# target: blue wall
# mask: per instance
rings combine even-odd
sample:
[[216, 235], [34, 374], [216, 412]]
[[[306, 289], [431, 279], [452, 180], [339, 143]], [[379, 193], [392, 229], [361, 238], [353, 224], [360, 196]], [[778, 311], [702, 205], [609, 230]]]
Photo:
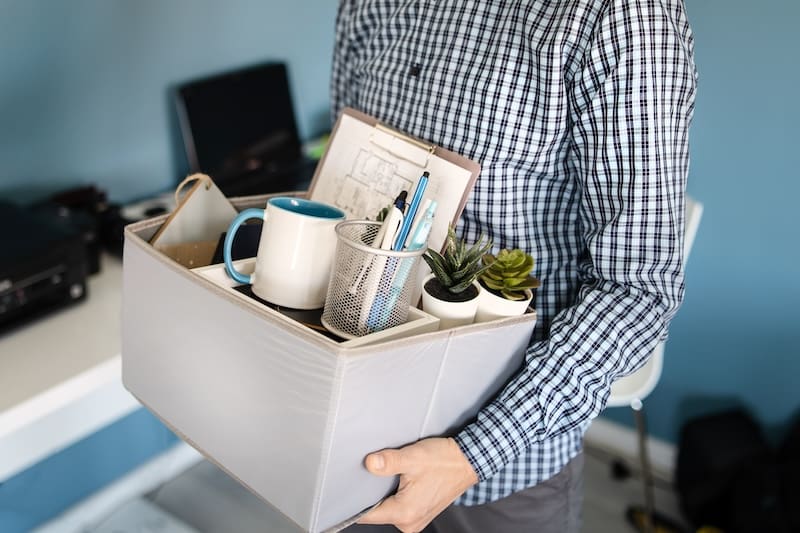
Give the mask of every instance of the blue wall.
[[[680, 424], [688, 417], [734, 405], [744, 406], [756, 415], [770, 433], [785, 423], [800, 407], [800, 305], [800, 173], [797, 156], [800, 146], [800, 31], [800, 4], [795, 0], [771, 0], [755, 3], [744, 0], [687, 0], [687, 8], [696, 38], [696, 60], [701, 77], [694, 124], [691, 134], [692, 152], [689, 193], [704, 204], [705, 211], [687, 269], [687, 286], [685, 304], [673, 322], [666, 350], [664, 374], [658, 386], [646, 402], [650, 429], [655, 435], [676, 443]], [[606, 415], [615, 420], [629, 422], [630, 410], [612, 409]]]
[[[696, 39], [696, 55], [701, 79], [692, 139], [692, 167], [688, 192], [705, 204], [705, 213], [688, 266], [686, 303], [673, 323], [661, 384], [647, 400], [653, 434], [674, 442], [681, 423], [689, 416], [735, 402], [747, 406], [769, 427], [781, 425], [800, 405], [797, 381], [800, 371], [798, 320], [800, 245], [797, 200], [800, 196], [800, 174], [795, 155], [800, 145], [799, 71], [798, 66], [800, 5], [794, 0], [770, 0], [756, 4], [742, 0], [687, 0]], [[328, 82], [335, 2], [190, 1], [186, 0], [90, 1], [0, 0], [0, 196], [23, 200], [36, 192], [92, 181], [122, 200], [170, 187], [182, 170], [167, 116], [167, 86], [190, 77], [266, 59], [288, 60], [301, 133], [307, 138], [327, 125]], [[173, 442], [147, 414], [136, 414], [0, 486], [0, 531], [16, 531], [43, 520]], [[119, 441], [137, 445], [99, 461]], [[630, 412], [613, 408], [604, 415], [628, 423]]]
[[172, 187], [186, 166], [170, 132], [168, 86], [191, 78], [265, 60], [285, 60], [288, 64], [298, 120], [303, 139], [316, 134], [328, 126], [328, 95], [331, 47], [336, 3], [331, 1], [298, 0], [290, 2], [239, 0], [220, 2], [209, 0], [142, 0], [130, 1], [74, 0], [67, 2], [40, 0], [0, 0], [0, 193], [23, 201], [68, 185], [96, 183], [118, 201], [126, 201]]

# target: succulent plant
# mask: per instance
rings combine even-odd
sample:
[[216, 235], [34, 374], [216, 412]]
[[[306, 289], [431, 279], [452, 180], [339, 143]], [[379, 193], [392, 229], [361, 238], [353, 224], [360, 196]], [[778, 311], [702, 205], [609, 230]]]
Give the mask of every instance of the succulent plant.
[[529, 275], [534, 265], [534, 260], [532, 256], [519, 249], [503, 249], [495, 256], [491, 254], [483, 254], [482, 261], [486, 268], [480, 276], [480, 281], [488, 288], [498, 293], [505, 298], [511, 300], [522, 300], [526, 298], [525, 291], [529, 289], [534, 289], [540, 287], [540, 282], [536, 277]]
[[429, 248], [423, 256], [436, 278], [444, 289], [453, 294], [459, 294], [469, 287], [488, 266], [481, 265], [481, 257], [491, 248], [492, 242], [488, 238], [484, 243], [484, 235], [480, 236], [477, 242], [470, 246], [462, 239], [457, 237], [452, 226], [450, 225], [443, 253], [441, 254]]

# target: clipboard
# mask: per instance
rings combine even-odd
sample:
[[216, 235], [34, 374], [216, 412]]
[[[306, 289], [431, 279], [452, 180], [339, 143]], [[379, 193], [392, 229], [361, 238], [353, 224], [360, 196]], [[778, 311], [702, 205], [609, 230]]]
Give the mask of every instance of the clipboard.
[[346, 212], [348, 220], [359, 219], [376, 220], [377, 213], [394, 200], [401, 190], [413, 191], [420, 176], [426, 170], [431, 175], [421, 204], [428, 198], [439, 203], [428, 240], [430, 248], [441, 249], [445, 243], [448, 226], [457, 222], [480, 172], [480, 164], [463, 156], [398, 131], [355, 109], [345, 108], [338, 118], [323, 156], [315, 171], [308, 193], [310, 199], [336, 206]]
[[[149, 242], [152, 246], [180, 264], [189, 268], [204, 266], [210, 264], [221, 234], [227, 231], [228, 226], [238, 213], [236, 209], [207, 175], [198, 173], [189, 176], [178, 185], [175, 192], [176, 207]], [[191, 187], [181, 196], [181, 192], [191, 183]]]

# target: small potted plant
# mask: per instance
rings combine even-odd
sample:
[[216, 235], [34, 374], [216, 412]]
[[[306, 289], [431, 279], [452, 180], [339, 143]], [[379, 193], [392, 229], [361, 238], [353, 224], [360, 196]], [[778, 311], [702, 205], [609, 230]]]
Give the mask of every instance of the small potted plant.
[[475, 320], [480, 323], [500, 317], [515, 316], [524, 314], [533, 297], [533, 290], [540, 286], [540, 281], [530, 274], [534, 265], [534, 257], [519, 249], [503, 249], [495, 256], [491, 254], [483, 254], [482, 261], [485, 269], [480, 276], [480, 283], [482, 287]]
[[440, 330], [473, 323], [477, 307], [480, 288], [477, 282], [478, 276], [488, 267], [482, 264], [481, 258], [491, 247], [491, 240], [485, 242], [482, 235], [473, 246], [468, 246], [464, 240], [456, 237], [454, 229], [450, 226], [444, 249], [441, 254], [429, 248], [423, 257], [433, 273], [423, 281], [422, 301], [423, 310], [440, 318]]

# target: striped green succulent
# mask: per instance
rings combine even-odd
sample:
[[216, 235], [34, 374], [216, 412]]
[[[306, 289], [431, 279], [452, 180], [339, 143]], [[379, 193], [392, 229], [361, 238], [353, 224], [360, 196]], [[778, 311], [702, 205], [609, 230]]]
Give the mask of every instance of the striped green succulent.
[[484, 240], [484, 235], [480, 236], [477, 242], [469, 247], [464, 240], [457, 237], [452, 225], [448, 230], [445, 246], [441, 254], [429, 248], [422, 256], [443, 288], [454, 294], [459, 294], [469, 287], [488, 266], [483, 266], [480, 259], [491, 247], [492, 243], [490, 239]]

